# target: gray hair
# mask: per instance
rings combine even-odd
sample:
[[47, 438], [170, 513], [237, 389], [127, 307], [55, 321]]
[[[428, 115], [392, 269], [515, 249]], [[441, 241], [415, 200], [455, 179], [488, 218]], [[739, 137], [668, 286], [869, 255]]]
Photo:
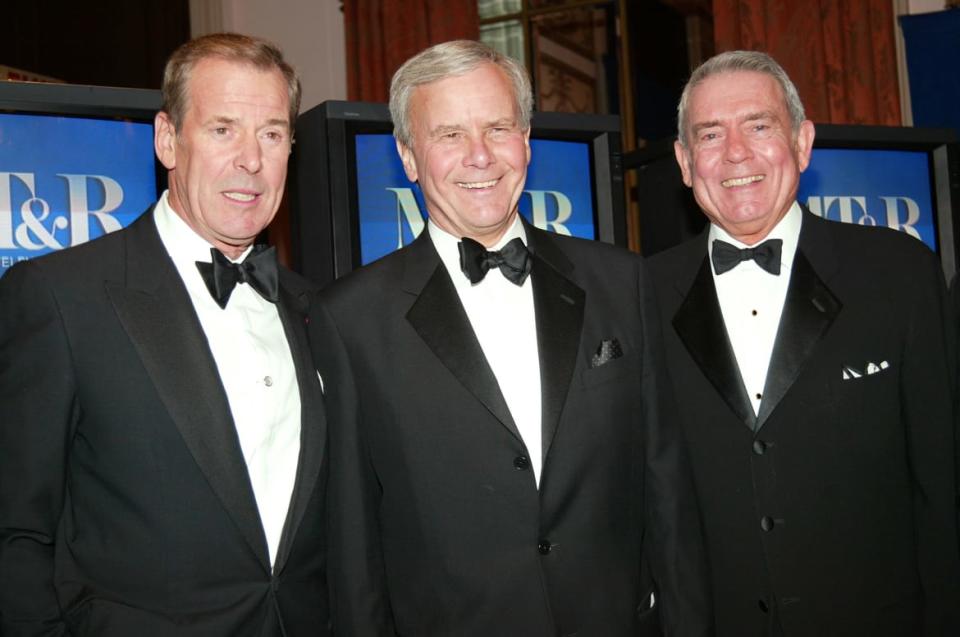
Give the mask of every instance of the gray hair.
[[790, 117], [794, 135], [798, 132], [802, 122], [806, 119], [803, 106], [796, 88], [782, 67], [769, 55], [763, 52], [737, 50], [718, 54], [701, 64], [692, 74], [685, 86], [678, 107], [678, 139], [683, 146], [687, 147], [687, 111], [691, 94], [694, 88], [708, 78], [716, 74], [742, 71], [762, 73], [773, 77], [780, 85]]
[[408, 148], [412, 143], [412, 133], [410, 129], [409, 104], [414, 89], [422, 85], [469, 73], [484, 64], [494, 64], [504, 73], [512, 85], [519, 127], [523, 130], [529, 129], [533, 102], [531, 84], [525, 68], [518, 62], [483, 43], [471, 40], [456, 40], [435, 45], [423, 51], [406, 61], [394, 74], [391, 82], [389, 107], [394, 126], [394, 137]]
[[284, 59], [280, 48], [268, 41], [257, 37], [234, 33], [216, 33], [206, 35], [190, 40], [176, 49], [166, 64], [161, 91], [162, 97], [162, 111], [169, 115], [175, 130], [179, 130], [187, 109], [189, 80], [195, 66], [204, 59], [219, 59], [249, 65], [261, 71], [278, 71], [284, 79], [287, 88], [289, 104], [289, 124], [292, 132], [300, 106], [301, 86], [296, 72]]

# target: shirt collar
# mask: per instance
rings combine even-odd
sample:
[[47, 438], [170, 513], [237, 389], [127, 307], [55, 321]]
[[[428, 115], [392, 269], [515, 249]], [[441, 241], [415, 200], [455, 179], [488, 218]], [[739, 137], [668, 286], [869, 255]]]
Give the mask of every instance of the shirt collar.
[[[212, 261], [210, 250], [213, 246], [193, 230], [172, 208], [169, 203], [168, 191], [164, 191], [154, 209], [154, 218], [161, 240], [170, 256], [180, 270], [196, 270], [195, 263], [199, 261], [208, 263]], [[242, 261], [252, 249], [250, 245], [234, 262]]]
[[[781, 267], [786, 270], [790, 270], [796, 251], [803, 218], [802, 211], [798, 203], [794, 201], [787, 213], [768, 234], [763, 240], [779, 239], [783, 241], [781, 252]], [[712, 257], [713, 241], [718, 240], [724, 241], [740, 248], [750, 247], [748, 245], [734, 238], [721, 227], [711, 222], [708, 237], [708, 256]]]

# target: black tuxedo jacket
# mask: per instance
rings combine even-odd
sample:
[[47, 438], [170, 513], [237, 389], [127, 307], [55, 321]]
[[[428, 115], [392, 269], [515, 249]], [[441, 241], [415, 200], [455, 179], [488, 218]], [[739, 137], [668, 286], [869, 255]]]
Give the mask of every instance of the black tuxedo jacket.
[[[725, 329], [707, 256], [707, 234], [650, 259], [663, 321], [668, 365], [676, 386], [702, 510], [712, 575], [718, 636], [743, 637], [781, 633], [788, 636], [878, 636], [959, 635], [955, 614], [959, 605], [957, 540], [954, 512], [951, 393], [945, 347], [944, 288], [938, 262], [920, 242], [893, 231], [829, 222], [805, 212], [785, 303], [758, 414], [754, 416]], [[870, 374], [869, 363], [885, 368]]]
[[[526, 449], [453, 286], [426, 231], [409, 246], [338, 281], [325, 290], [314, 321], [316, 356], [325, 380], [330, 422], [331, 583], [337, 636], [412, 635], [419, 637], [554, 637], [561, 635], [612, 637], [659, 634], [658, 620], [668, 635], [706, 635], [709, 623], [699, 522], [686, 460], [662, 377], [661, 338], [648, 281], [638, 257], [607, 245], [553, 235], [528, 227], [542, 385], [543, 449]], [[624, 355], [598, 367], [590, 364], [602, 341], [617, 339]], [[545, 459], [539, 491], [527, 458], [541, 451]], [[656, 591], [656, 606], [647, 608], [650, 591]]]
[[4, 635], [88, 635], [97, 637], [325, 635], [328, 622], [323, 518], [326, 426], [320, 384], [309, 354], [305, 321], [315, 290], [296, 274], [281, 272], [279, 312], [293, 353], [302, 403], [301, 451], [293, 499], [273, 572], [254, 496], [225, 394], [210, 349], [182, 282], [160, 239], [150, 212], [126, 229], [81, 246], [15, 266], [0, 281], [0, 632]]

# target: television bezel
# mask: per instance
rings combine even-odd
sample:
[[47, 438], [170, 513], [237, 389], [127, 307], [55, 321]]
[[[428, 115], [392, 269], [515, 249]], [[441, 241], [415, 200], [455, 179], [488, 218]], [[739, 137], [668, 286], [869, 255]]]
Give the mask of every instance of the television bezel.
[[[161, 105], [160, 90], [132, 88], [16, 81], [0, 81], [0, 114], [9, 113], [14, 114], [69, 117], [104, 120], [130, 121], [152, 125]], [[167, 186], [167, 171], [154, 155], [154, 168], [156, 176], [156, 190], [159, 195]]]
[[[355, 137], [362, 134], [392, 133], [393, 128], [387, 104], [333, 100], [324, 102], [300, 115], [298, 119], [290, 174], [292, 249], [294, 267], [304, 275], [322, 285], [359, 267], [360, 255], [357, 209]], [[535, 112], [531, 124], [532, 138], [589, 143], [593, 186], [594, 212], [598, 240], [623, 246], [627, 245], [619, 118], [612, 115]]]

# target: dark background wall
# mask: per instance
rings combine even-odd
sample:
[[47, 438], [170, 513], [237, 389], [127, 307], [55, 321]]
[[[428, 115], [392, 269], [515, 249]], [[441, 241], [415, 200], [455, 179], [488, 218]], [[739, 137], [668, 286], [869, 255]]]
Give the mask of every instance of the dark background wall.
[[89, 2], [62, 0], [36, 0], [32, 2], [4, 2], [3, 18], [0, 22], [0, 64], [57, 78], [72, 83], [159, 89], [165, 60], [175, 48], [190, 38], [189, 0], [97, 0]]

